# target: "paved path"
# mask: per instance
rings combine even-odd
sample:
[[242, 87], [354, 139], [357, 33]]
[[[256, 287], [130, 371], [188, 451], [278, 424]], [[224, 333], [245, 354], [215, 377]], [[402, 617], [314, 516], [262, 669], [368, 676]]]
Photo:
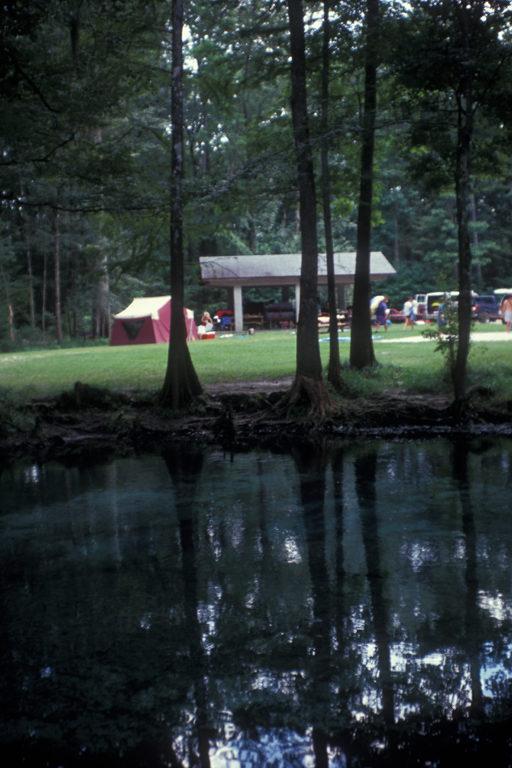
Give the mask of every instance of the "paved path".
[[[471, 334], [471, 342], [492, 342], [501, 341], [503, 342], [512, 341], [512, 333], [508, 333], [505, 331], [498, 331], [494, 332], [475, 332]], [[382, 343], [409, 343], [430, 342], [434, 340], [416, 335], [408, 337], [392, 338], [386, 338], [386, 334], [382, 333], [375, 337], [374, 335], [374, 340], [377, 340]]]

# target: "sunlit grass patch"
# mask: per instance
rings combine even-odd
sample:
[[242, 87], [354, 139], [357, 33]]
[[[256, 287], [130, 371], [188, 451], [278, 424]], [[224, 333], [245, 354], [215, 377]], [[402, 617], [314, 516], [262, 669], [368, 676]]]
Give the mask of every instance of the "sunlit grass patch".
[[[168, 351], [166, 344], [117, 347], [85, 347], [0, 354], [0, 389], [25, 397], [50, 396], [72, 388], [76, 381], [119, 391], [131, 391], [152, 394], [162, 386], [166, 368]], [[296, 360], [296, 334], [292, 331], [272, 331], [240, 336], [229, 333], [212, 341], [193, 342], [188, 346], [199, 377], [204, 385], [226, 382], [242, 382], [277, 380], [294, 375]], [[347, 369], [350, 347], [349, 334], [340, 334], [340, 355], [343, 366], [343, 374], [351, 391], [357, 396], [398, 389], [421, 393], [433, 393], [449, 391], [442, 354], [435, 352], [435, 342], [400, 343], [399, 339], [410, 337], [412, 332], [394, 325], [387, 333], [376, 334], [374, 346], [378, 367], [361, 373]], [[469, 380], [471, 384], [479, 383], [504, 397], [512, 396], [512, 342], [472, 343], [470, 357]], [[323, 365], [327, 366], [329, 351], [327, 336], [320, 346]], [[386, 345], [385, 340], [397, 339], [396, 343]]]

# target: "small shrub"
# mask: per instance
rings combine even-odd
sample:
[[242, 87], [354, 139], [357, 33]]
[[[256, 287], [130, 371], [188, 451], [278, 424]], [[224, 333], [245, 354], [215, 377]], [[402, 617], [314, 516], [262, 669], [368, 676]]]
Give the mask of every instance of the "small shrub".
[[8, 338], [0, 339], [0, 353], [6, 353], [15, 351], [18, 347], [17, 343]]
[[445, 359], [447, 379], [453, 386], [454, 382], [457, 349], [459, 338], [459, 329], [457, 308], [453, 302], [448, 299], [439, 307], [438, 324], [437, 329], [423, 331], [422, 335], [427, 338], [434, 339], [436, 343], [435, 351], [441, 352]]
[[26, 433], [35, 427], [36, 419], [32, 411], [25, 406], [20, 398], [4, 392], [0, 391], [0, 436], [5, 437], [21, 432]]

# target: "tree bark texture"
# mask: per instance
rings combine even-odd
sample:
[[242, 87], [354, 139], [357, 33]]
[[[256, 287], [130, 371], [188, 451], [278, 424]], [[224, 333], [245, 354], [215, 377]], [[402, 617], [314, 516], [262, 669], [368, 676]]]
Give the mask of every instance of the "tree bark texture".
[[472, 235], [472, 248], [473, 246], [472, 257], [474, 268], [475, 280], [478, 290], [481, 291], [483, 286], [482, 268], [480, 258], [480, 242], [478, 230], [478, 220], [476, 196], [473, 187], [471, 194], [471, 213]]
[[14, 308], [11, 300], [11, 296], [8, 282], [8, 278], [0, 261], [0, 275], [2, 279], [4, 289], [6, 309], [7, 309], [7, 318], [9, 333], [9, 338], [11, 342], [15, 342], [16, 337], [14, 315]]
[[171, 117], [172, 135], [170, 232], [171, 312], [171, 325], [167, 369], [161, 397], [162, 402], [176, 410], [184, 408], [203, 392], [192, 362], [186, 339], [186, 326], [184, 314], [184, 263], [183, 240], [183, 169], [184, 151], [183, 106], [183, 0], [173, 0], [172, 5]]
[[296, 385], [303, 377], [319, 383], [322, 379], [322, 372], [318, 336], [318, 254], [316, 208], [316, 196], [312, 154], [310, 145], [307, 106], [304, 29], [302, 0], [288, 0], [288, 7], [291, 49], [291, 99], [293, 130], [297, 164], [300, 207], [300, 224], [302, 255], [301, 266], [299, 319], [297, 332]]
[[94, 332], [95, 338], [109, 337], [110, 329], [110, 288], [108, 266], [108, 259], [106, 254], [103, 254], [99, 268], [99, 276], [96, 291], [96, 295], [94, 317]]
[[470, 216], [471, 188], [471, 148], [473, 124], [472, 74], [470, 68], [469, 31], [467, 27], [467, 15], [462, 9], [459, 17], [465, 54], [465, 63], [461, 77], [459, 91], [456, 95], [458, 107], [458, 120], [455, 177], [458, 242], [458, 341], [453, 380], [455, 404], [461, 403], [465, 395], [466, 389], [467, 361], [469, 352], [471, 324], [471, 252], [469, 220]]
[[25, 224], [26, 248], [27, 267], [28, 289], [30, 320], [31, 329], [35, 329], [36, 321], [35, 314], [34, 284], [32, 254], [32, 242], [30, 222], [26, 219]]
[[46, 312], [47, 290], [47, 255], [46, 250], [43, 255], [43, 269], [41, 291], [41, 328], [44, 334], [46, 328]]
[[371, 224], [373, 189], [373, 168], [376, 104], [376, 87], [379, 19], [379, 0], [367, 0], [366, 25], [366, 51], [361, 164], [360, 187], [357, 228], [356, 263], [354, 286], [353, 311], [351, 335], [350, 360], [351, 367], [361, 369], [375, 364], [369, 307], [370, 301], [370, 274]]
[[55, 331], [57, 342], [63, 341], [62, 322], [61, 291], [61, 243], [60, 220], [59, 213], [55, 211], [54, 220], [54, 303], [55, 325]]
[[322, 78], [321, 121], [322, 137], [321, 146], [322, 192], [324, 227], [326, 258], [328, 299], [330, 320], [329, 324], [329, 346], [328, 381], [338, 391], [342, 389], [341, 367], [339, 351], [336, 292], [334, 262], [334, 250], [332, 228], [331, 205], [331, 188], [329, 166], [329, 143], [328, 134], [329, 100], [330, 44], [329, 0], [324, 0], [322, 63]]

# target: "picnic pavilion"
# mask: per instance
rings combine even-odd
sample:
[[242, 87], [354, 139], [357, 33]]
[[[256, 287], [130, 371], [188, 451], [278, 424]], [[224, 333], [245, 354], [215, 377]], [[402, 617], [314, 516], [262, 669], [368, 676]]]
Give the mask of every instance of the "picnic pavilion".
[[[287, 254], [209, 256], [200, 258], [201, 275], [203, 283], [216, 287], [232, 289], [235, 329], [239, 333], [243, 330], [244, 317], [243, 306], [243, 288], [256, 286], [265, 287], [293, 287], [295, 291], [295, 309], [297, 321], [300, 303], [300, 279], [301, 253]], [[345, 286], [354, 284], [356, 252], [335, 252], [334, 257], [335, 280], [337, 286]], [[370, 279], [373, 281], [382, 280], [397, 273], [382, 252], [371, 252], [370, 267]], [[327, 285], [327, 271], [325, 254], [319, 254], [318, 269], [318, 285]]]

